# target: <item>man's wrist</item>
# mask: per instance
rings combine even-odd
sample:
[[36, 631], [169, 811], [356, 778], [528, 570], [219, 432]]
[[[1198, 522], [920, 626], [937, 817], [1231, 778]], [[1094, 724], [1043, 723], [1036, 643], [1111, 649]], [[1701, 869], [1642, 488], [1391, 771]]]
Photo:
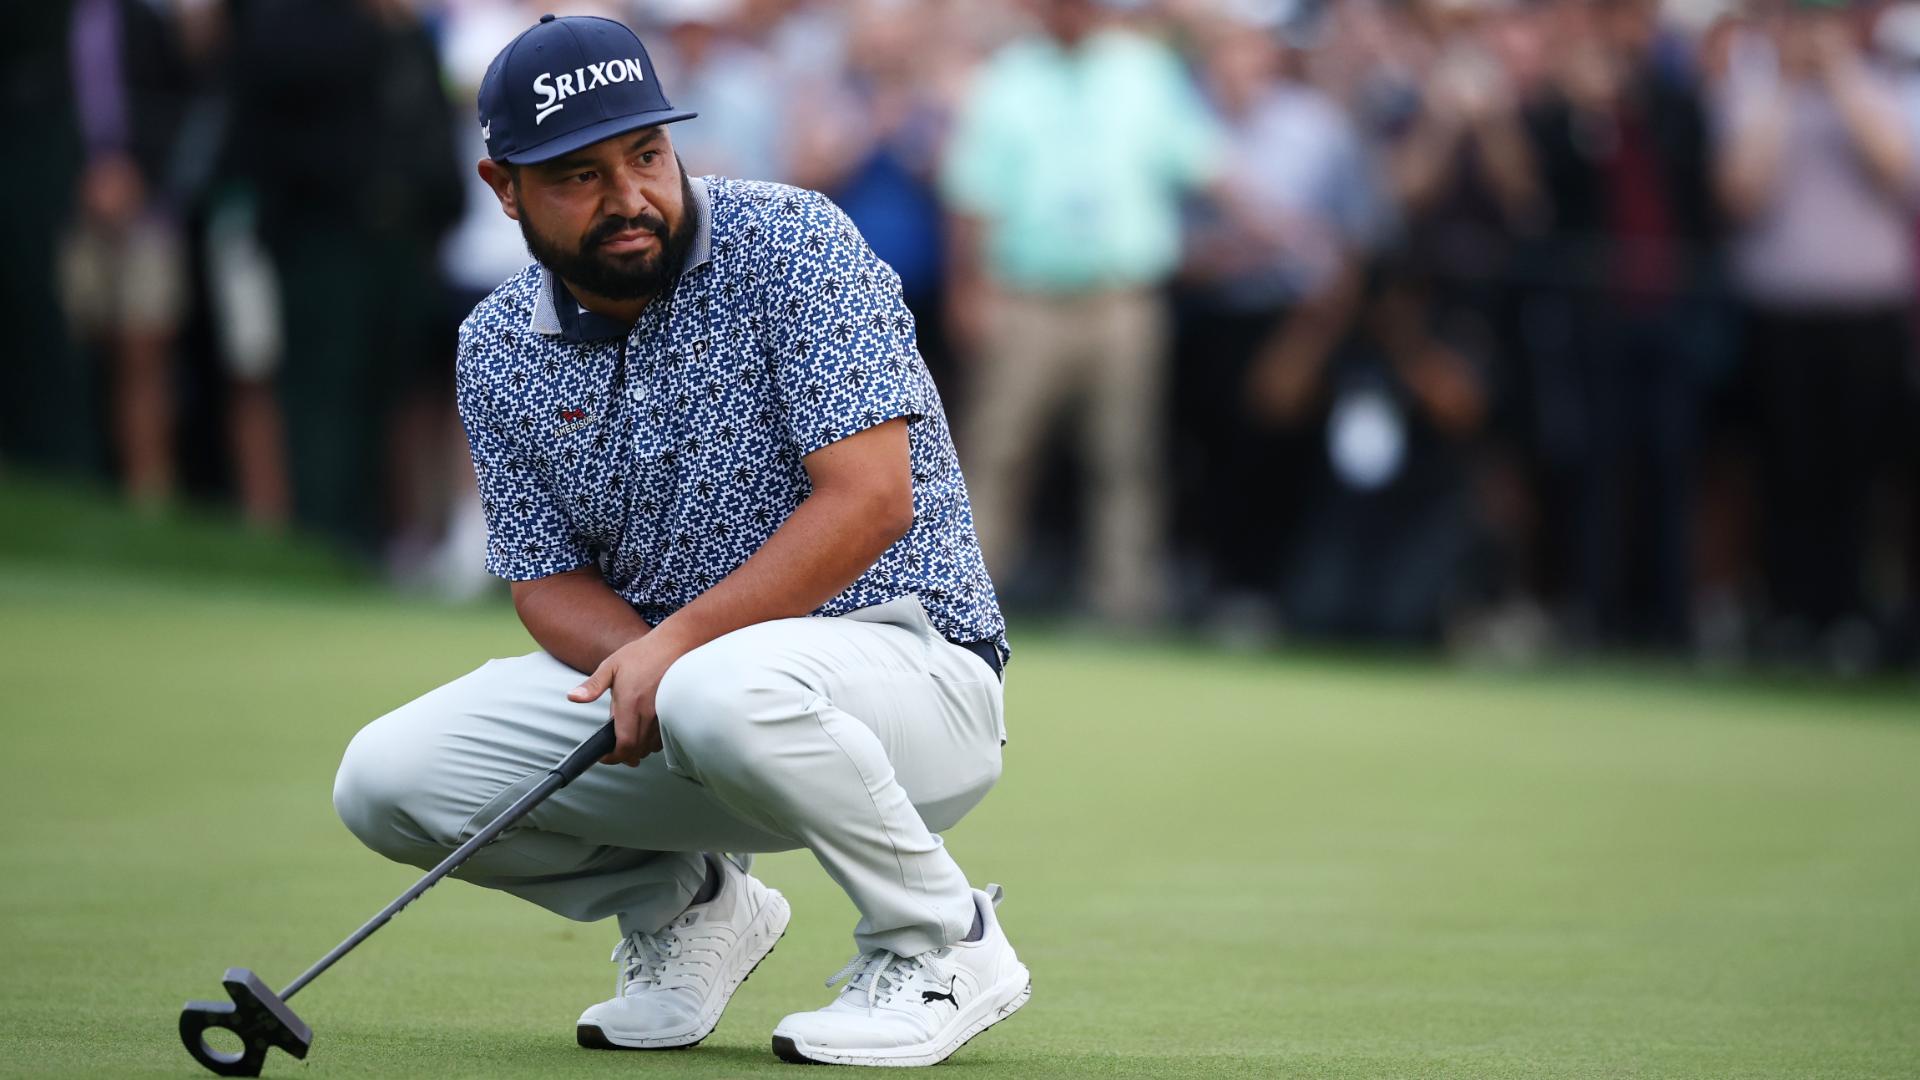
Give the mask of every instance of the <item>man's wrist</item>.
[[676, 613], [650, 629], [646, 636], [650, 639], [650, 647], [669, 652], [676, 656], [683, 655], [711, 638], [700, 638], [696, 628]]

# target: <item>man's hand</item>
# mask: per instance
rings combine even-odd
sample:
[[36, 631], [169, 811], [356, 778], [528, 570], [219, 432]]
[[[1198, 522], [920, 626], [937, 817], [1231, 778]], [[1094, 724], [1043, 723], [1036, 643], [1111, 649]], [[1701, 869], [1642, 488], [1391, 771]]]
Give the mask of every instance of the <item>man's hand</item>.
[[612, 695], [610, 710], [616, 729], [616, 747], [601, 763], [637, 766], [641, 760], [662, 748], [655, 699], [659, 685], [670, 665], [691, 649], [674, 643], [672, 635], [655, 631], [625, 645], [608, 656], [585, 682], [568, 693], [569, 700], [579, 703], [593, 702], [611, 689]]
[[81, 204], [86, 214], [97, 224], [110, 230], [122, 230], [139, 216], [146, 201], [144, 187], [139, 170], [127, 154], [114, 153], [100, 157], [88, 165], [81, 179]]
[[[633, 765], [662, 747], [655, 700], [663, 675], [681, 656], [732, 631], [763, 622], [806, 615], [839, 594], [911, 528], [914, 520], [908, 420], [898, 417], [824, 446], [802, 459], [814, 490], [757, 552], [719, 582], [641, 636], [618, 646], [568, 698], [577, 703], [590, 703], [611, 689], [617, 745], [603, 763]], [[547, 632], [534, 634], [544, 647], [563, 638], [554, 629], [564, 624], [565, 605], [537, 603], [543, 590], [517, 589], [516, 602], [531, 631], [537, 621]], [[584, 595], [614, 596], [594, 573]]]

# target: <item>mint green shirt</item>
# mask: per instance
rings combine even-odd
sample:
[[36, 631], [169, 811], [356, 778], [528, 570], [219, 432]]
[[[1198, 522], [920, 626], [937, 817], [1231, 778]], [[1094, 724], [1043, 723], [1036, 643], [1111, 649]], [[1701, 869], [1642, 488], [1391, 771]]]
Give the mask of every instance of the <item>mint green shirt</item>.
[[953, 209], [984, 221], [987, 272], [1003, 285], [1027, 291], [1070, 292], [1155, 284], [1173, 272], [1180, 254], [1180, 202], [1183, 195], [1210, 178], [1220, 155], [1221, 136], [1176, 56], [1161, 43], [1134, 33], [1109, 29], [1088, 38], [1071, 51], [1044, 37], [1025, 38], [1002, 49], [979, 70], [949, 149], [940, 181]]

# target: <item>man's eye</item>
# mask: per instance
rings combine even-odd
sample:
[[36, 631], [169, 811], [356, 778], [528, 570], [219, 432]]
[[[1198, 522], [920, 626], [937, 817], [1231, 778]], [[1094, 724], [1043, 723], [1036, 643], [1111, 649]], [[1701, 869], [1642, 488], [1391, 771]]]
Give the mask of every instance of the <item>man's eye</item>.
[[596, 177], [597, 173], [590, 171], [586, 171], [569, 176], [569, 181], [579, 184], [584, 184], [592, 182]]
[[640, 160], [643, 165], [650, 166], [659, 158], [659, 151], [650, 150], [643, 152], [640, 156]]

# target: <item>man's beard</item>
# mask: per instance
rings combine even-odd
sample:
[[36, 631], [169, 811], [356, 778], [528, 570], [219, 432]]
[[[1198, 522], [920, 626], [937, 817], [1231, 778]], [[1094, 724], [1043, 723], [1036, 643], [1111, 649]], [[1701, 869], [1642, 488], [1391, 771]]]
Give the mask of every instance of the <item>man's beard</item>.
[[[682, 169], [682, 212], [680, 221], [671, 229], [662, 218], [649, 213], [634, 218], [606, 217], [595, 223], [578, 247], [569, 247], [539, 233], [524, 213], [518, 221], [528, 250], [537, 261], [574, 288], [611, 300], [636, 300], [660, 295], [680, 271], [697, 226], [691, 183]], [[639, 229], [651, 233], [659, 243], [651, 250], [621, 255], [608, 254], [601, 245], [614, 234]]]

